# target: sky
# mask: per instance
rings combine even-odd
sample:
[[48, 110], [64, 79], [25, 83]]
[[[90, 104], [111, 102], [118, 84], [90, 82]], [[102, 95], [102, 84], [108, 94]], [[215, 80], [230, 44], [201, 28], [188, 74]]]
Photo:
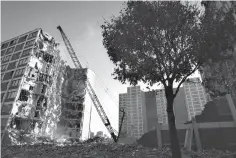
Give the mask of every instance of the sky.
[[[73, 66], [73, 64], [65, 47], [60, 33], [56, 27], [60, 25], [70, 40], [73, 47], [83, 66], [92, 70], [95, 74], [94, 88], [99, 99], [103, 106], [103, 107], [109, 118], [113, 127], [117, 130], [118, 128], [118, 97], [119, 93], [126, 93], [127, 84], [123, 85], [118, 81], [113, 79], [112, 72], [113, 74], [114, 66], [110, 60], [102, 43], [102, 37], [100, 25], [104, 22], [103, 18], [108, 19], [113, 15], [118, 15], [120, 10], [124, 7], [122, 1], [105, 1], [101, 2], [95, 1], [79, 1], [65, 2], [61, 1], [57, 2], [35, 1], [36, 2], [24, 1], [20, 2], [16, 1], [1, 1], [1, 42], [37, 28], [41, 28], [55, 38], [56, 41], [60, 43], [60, 47], [62, 59], [66, 61], [68, 65]], [[92, 122], [91, 129], [93, 132], [104, 131], [108, 135], [106, 128], [102, 123], [94, 107], [92, 114]], [[89, 109], [85, 109], [85, 115], [89, 115]], [[141, 88], [144, 89], [145, 85], [141, 85]]]

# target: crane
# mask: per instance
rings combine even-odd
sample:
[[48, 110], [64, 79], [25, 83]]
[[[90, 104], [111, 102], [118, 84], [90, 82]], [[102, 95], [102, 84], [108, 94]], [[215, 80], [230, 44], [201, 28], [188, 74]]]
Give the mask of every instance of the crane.
[[[101, 119], [103, 123], [107, 129], [114, 141], [115, 142], [117, 142], [119, 138], [121, 129], [122, 129], [122, 124], [124, 119], [125, 113], [125, 112], [123, 108], [119, 110], [123, 113], [121, 120], [119, 128], [119, 132], [118, 132], [112, 127], [110, 122], [99, 100], [90, 82], [87, 79], [86, 84], [87, 84], [86, 89], [89, 94], [90, 97]], [[83, 68], [69, 40], [64, 32], [61, 27], [62, 26], [58, 26], [57, 28], [60, 32], [63, 40], [67, 49], [68, 52], [76, 68], [82, 69]]]

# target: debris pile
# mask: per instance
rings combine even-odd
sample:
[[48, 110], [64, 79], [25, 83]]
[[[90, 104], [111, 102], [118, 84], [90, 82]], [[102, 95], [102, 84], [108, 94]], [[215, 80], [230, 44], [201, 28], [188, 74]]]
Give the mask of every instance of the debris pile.
[[[42, 143], [31, 145], [14, 146], [2, 147], [2, 157], [5, 158], [9, 157], [14, 158], [32, 157], [37, 158], [42, 158], [40, 157], [49, 158], [53, 157], [62, 158], [132, 158], [130, 157], [139, 158], [171, 158], [171, 150], [166, 147], [160, 149], [150, 148], [146, 148], [140, 145], [135, 144], [129, 145], [124, 145], [113, 143], [109, 143], [103, 138], [95, 137], [95, 138], [78, 143], [70, 144], [57, 145], [53, 142], [45, 144], [46, 143]], [[182, 150], [183, 158], [236, 158], [236, 153], [228, 151], [225, 152], [221, 151], [213, 150], [198, 152], [189, 152], [185, 150]]]

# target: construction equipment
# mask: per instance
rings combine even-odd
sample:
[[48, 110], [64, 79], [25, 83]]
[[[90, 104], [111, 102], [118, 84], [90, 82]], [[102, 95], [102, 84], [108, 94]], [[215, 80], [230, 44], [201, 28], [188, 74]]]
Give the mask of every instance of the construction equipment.
[[[101, 119], [103, 123], [106, 127], [114, 141], [115, 142], [117, 142], [119, 138], [122, 125], [124, 118], [125, 113], [124, 109], [120, 109], [123, 114], [120, 125], [119, 132], [119, 133], [112, 127], [108, 118], [97, 96], [89, 81], [87, 79], [87, 85], [86, 89], [89, 94], [90, 97]], [[60, 32], [62, 36], [64, 42], [68, 52], [76, 68], [80, 68], [81, 69], [83, 68], [69, 40], [62, 29], [61, 26], [58, 26], [57, 28]]]

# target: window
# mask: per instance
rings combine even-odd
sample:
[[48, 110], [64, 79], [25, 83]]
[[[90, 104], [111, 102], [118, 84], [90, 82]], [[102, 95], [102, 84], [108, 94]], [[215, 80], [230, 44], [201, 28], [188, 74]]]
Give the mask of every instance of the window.
[[24, 50], [21, 57], [24, 57], [29, 55], [32, 49], [30, 48], [31, 49]]
[[16, 70], [15, 75], [15, 76], [19, 75], [19, 70]]
[[1, 93], [1, 100], [3, 100], [5, 93]]
[[23, 58], [25, 59], [21, 59], [18, 64], [18, 66], [21, 65], [26, 64], [28, 59], [29, 58]]
[[20, 79], [16, 80], [14, 80], [11, 82], [11, 86], [18, 86], [20, 82]]
[[11, 54], [13, 52], [14, 48], [15, 47], [10, 47], [12, 48], [8, 48], [6, 52], [6, 56], [8, 54]]
[[4, 49], [8, 47], [9, 42], [8, 42], [6, 43], [5, 43], [1, 45], [1, 49]]
[[11, 78], [13, 76], [14, 72], [15, 71], [11, 71], [10, 74]]
[[19, 59], [21, 52], [16, 52], [18, 53], [14, 53], [12, 56], [11, 61], [18, 59]]
[[13, 98], [15, 98], [17, 93], [16, 91], [12, 92], [8, 92], [8, 94], [6, 99]]
[[193, 99], [194, 97], [198, 98], [198, 95], [192, 95]]
[[16, 44], [17, 43], [17, 39], [15, 39], [11, 41], [9, 46], [12, 46]]
[[14, 52], [18, 51], [23, 49], [24, 43], [17, 45]]
[[205, 100], [205, 97], [203, 97], [199, 98], [203, 101]]
[[198, 94], [198, 92], [194, 91], [190, 94]]
[[196, 87], [191, 87], [190, 90], [193, 91], [197, 91]]
[[15, 61], [8, 64], [8, 69], [6, 70], [11, 70], [16, 68], [16, 65], [17, 61]]
[[193, 101], [193, 104], [200, 104], [200, 102], [198, 101]]
[[18, 86], [20, 83], [20, 79], [16, 81], [15, 85]]
[[5, 71], [8, 65], [6, 64], [2, 66], [1, 67], [1, 71]]
[[11, 56], [12, 55], [7, 55], [9, 56], [5, 56], [3, 59], [3, 62], [8, 61], [9, 61], [9, 60]]
[[45, 93], [46, 91], [47, 86], [45, 85], [43, 85], [41, 92], [41, 93]]
[[30, 34], [29, 33], [28, 40], [33, 38], [37, 36], [38, 31], [37, 31], [35, 32], [34, 32]]
[[1, 57], [1, 64], [3, 61], [4, 57]]
[[4, 99], [6, 99], [10, 98], [11, 94], [11, 92], [8, 92], [6, 98]]
[[201, 96], [199, 97], [204, 98], [204, 95], [202, 94], [199, 95]]
[[6, 51], [7, 50], [2, 50], [1, 52], [1, 56], [5, 56], [4, 55]]
[[192, 101], [199, 101], [199, 98], [198, 97], [196, 98], [197, 97], [193, 98], [192, 97]]
[[26, 41], [27, 37], [27, 35], [20, 37], [18, 41], [18, 43], [20, 43]]
[[3, 80], [4, 74], [1, 74], [1, 80]]
[[11, 86], [15, 86], [16, 79], [15, 81], [14, 79], [11, 83]]
[[14, 72], [15, 71], [9, 71], [11, 72], [6, 72], [4, 76], [3, 80], [7, 80], [11, 79]]
[[36, 40], [32, 40], [27, 42], [26, 41], [25, 48], [33, 46], [33, 45], [35, 41]]
[[20, 74], [23, 74], [24, 70], [25, 69], [20, 69]]
[[19, 69], [17, 70], [16, 71], [15, 76], [17, 76], [23, 74], [24, 70], [25, 69]]

